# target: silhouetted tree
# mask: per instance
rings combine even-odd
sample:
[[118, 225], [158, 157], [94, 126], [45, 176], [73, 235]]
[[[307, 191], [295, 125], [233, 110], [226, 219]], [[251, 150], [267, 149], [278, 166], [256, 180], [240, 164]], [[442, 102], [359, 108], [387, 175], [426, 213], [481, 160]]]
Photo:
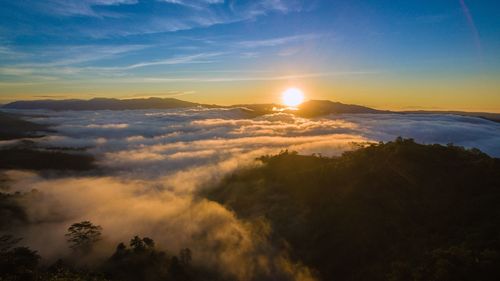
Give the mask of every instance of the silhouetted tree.
[[139, 251], [150, 250], [154, 249], [155, 244], [153, 239], [149, 238], [150, 237], [145, 237], [141, 239], [139, 236], [135, 236], [131, 239], [130, 243], [130, 247], [135, 251]]
[[118, 244], [117, 247], [116, 251], [119, 252], [125, 252], [126, 250], [126, 245], [122, 242]]
[[14, 238], [10, 235], [4, 235], [0, 237], [0, 280], [36, 280], [37, 273], [37, 269], [40, 258], [36, 251], [33, 251], [26, 247], [13, 247], [22, 239]]
[[188, 248], [183, 248], [185, 249], [181, 249], [179, 254], [179, 258], [181, 265], [185, 266], [189, 266], [192, 260], [192, 254], [190, 249]]
[[155, 243], [154, 240], [148, 237], [144, 237], [142, 240], [146, 248], [151, 249], [153, 249], [155, 247]]
[[130, 247], [136, 252], [142, 251], [146, 248], [145, 245], [144, 241], [139, 237], [138, 236], [134, 236], [131, 240], [130, 243]]
[[20, 241], [23, 239], [19, 238], [15, 238], [11, 235], [5, 234], [7, 235], [4, 235], [0, 236], [0, 253], [6, 252], [10, 250], [13, 247]]
[[116, 248], [115, 252], [111, 257], [111, 259], [116, 260], [120, 259], [127, 255], [128, 251], [128, 250], [125, 244], [123, 243], [119, 243]]
[[181, 264], [178, 257], [174, 256], [173, 256], [170, 262], [169, 269], [169, 274], [175, 278], [177, 278], [182, 275], [183, 271]]
[[94, 243], [100, 240], [102, 227], [97, 225], [93, 225], [90, 221], [83, 221], [78, 223], [75, 223], [68, 228], [68, 233], [65, 235], [69, 244], [70, 242], [70, 248], [77, 251], [81, 251], [85, 253], [89, 252], [91, 250]]

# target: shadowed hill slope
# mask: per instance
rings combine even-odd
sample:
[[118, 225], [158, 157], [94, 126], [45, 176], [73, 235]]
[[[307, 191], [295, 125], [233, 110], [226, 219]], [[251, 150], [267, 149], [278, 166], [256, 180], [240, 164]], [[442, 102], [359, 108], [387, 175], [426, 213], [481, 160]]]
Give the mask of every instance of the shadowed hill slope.
[[31, 145], [17, 145], [15, 146], [4, 147], [0, 148], [0, 155], [1, 159], [0, 164], [0, 171], [13, 169], [20, 170], [49, 171], [47, 170], [64, 171], [89, 171], [97, 168], [94, 157], [87, 153], [80, 151], [73, 151], [51, 150], [37, 148]]
[[290, 245], [296, 259], [318, 270], [322, 280], [500, 280], [500, 161], [475, 150], [468, 150], [456, 146], [422, 145], [409, 140], [399, 139], [393, 142], [374, 145], [351, 152], [344, 153], [341, 157], [331, 158], [298, 155], [288, 152], [260, 158], [264, 166], [236, 173], [208, 192], [208, 197], [220, 202], [233, 209], [240, 217], [249, 219], [263, 217], [270, 221], [277, 242], [284, 240]]
[[50, 131], [48, 126], [38, 124], [28, 121], [22, 119], [22, 116], [0, 112], [0, 140], [9, 140], [28, 137], [38, 137], [43, 136], [39, 133], [45, 133]]
[[[32, 140], [23, 140], [9, 145], [0, 146], [0, 171], [12, 169], [29, 170], [35, 170], [40, 171], [47, 170], [70, 171], [88, 171], [96, 168], [94, 156], [85, 153], [79, 149], [68, 148], [66, 149], [56, 148], [44, 149], [37, 147]], [[50, 133], [55, 132], [49, 126], [28, 121], [22, 119], [22, 115], [13, 114], [0, 112], [0, 140], [17, 140], [25, 138], [32, 138], [43, 137], [45, 133]]]

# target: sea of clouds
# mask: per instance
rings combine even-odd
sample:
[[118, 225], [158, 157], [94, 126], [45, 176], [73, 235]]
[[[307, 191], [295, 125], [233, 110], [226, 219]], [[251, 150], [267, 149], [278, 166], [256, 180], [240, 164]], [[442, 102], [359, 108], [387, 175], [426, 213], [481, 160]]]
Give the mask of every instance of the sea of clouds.
[[[377, 114], [332, 115], [320, 118], [308, 119], [284, 113], [278, 113], [249, 119], [246, 112], [240, 109], [215, 109], [193, 108], [166, 110], [102, 111], [29, 111], [31, 121], [51, 125], [55, 132], [34, 140], [39, 147], [61, 147], [82, 148], [96, 157], [100, 173], [92, 174], [43, 177], [33, 172], [8, 171], [7, 175], [12, 181], [9, 192], [39, 190], [23, 199], [21, 203], [26, 210], [30, 223], [14, 230], [17, 235], [25, 238], [24, 242], [40, 252], [47, 259], [54, 259], [69, 252], [63, 235], [73, 222], [88, 220], [103, 227], [103, 241], [95, 254], [96, 258], [108, 256], [119, 241], [127, 241], [135, 235], [152, 237], [158, 245], [174, 253], [185, 247], [192, 248], [195, 261], [220, 270], [240, 280], [275, 280], [278, 276], [286, 280], [314, 280], [314, 274], [297, 260], [289, 260], [287, 250], [268, 241], [273, 228], [265, 221], [244, 221], [222, 205], [199, 196], [199, 192], [214, 185], [225, 176], [238, 169], [259, 165], [255, 158], [267, 154], [274, 154], [286, 149], [306, 154], [338, 155], [355, 147], [354, 143], [362, 143], [394, 140], [397, 136], [410, 137], [421, 143], [451, 143], [468, 147], [476, 147], [493, 156], [500, 157], [500, 124], [478, 118], [451, 115]], [[12, 145], [11, 141], [0, 145]]]

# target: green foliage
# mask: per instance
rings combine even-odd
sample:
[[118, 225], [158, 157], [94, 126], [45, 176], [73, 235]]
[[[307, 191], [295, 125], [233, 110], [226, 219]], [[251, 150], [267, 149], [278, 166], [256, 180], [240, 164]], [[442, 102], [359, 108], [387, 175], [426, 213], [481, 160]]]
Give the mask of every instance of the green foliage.
[[284, 239], [290, 246], [295, 258], [318, 270], [324, 280], [500, 280], [500, 265], [497, 256], [500, 250], [500, 159], [493, 159], [476, 149], [469, 150], [451, 145], [420, 145], [409, 139], [399, 138], [392, 142], [375, 144], [332, 158], [299, 155], [285, 151], [275, 156], [266, 156], [259, 159], [265, 164], [260, 167], [239, 172], [230, 176], [206, 195], [210, 198], [225, 204], [243, 218], [250, 219], [264, 217], [270, 221], [276, 242]]

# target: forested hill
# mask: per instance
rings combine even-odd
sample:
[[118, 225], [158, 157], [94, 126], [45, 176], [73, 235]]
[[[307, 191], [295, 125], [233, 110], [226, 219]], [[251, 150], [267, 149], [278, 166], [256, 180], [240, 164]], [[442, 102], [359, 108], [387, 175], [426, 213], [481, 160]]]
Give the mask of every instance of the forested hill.
[[122, 110], [155, 109], [165, 109], [180, 108], [195, 107], [201, 104], [179, 100], [174, 98], [155, 98], [133, 99], [125, 99], [96, 98], [89, 100], [80, 100], [76, 99], [68, 100], [43, 100], [21, 101], [12, 102], [3, 106], [6, 109], [36, 109], [59, 110]]
[[230, 207], [241, 217], [247, 219], [265, 217], [271, 222], [276, 243], [288, 242], [295, 258], [316, 269], [323, 280], [402, 280], [500, 280], [500, 160], [492, 158], [475, 149], [469, 150], [454, 146], [424, 145], [400, 138], [393, 142], [374, 145], [344, 154], [340, 157], [332, 158], [299, 155], [287, 152], [274, 156], [266, 156], [259, 159], [265, 164], [260, 167], [239, 172], [229, 177], [208, 193], [209, 197]]
[[51, 132], [48, 126], [39, 124], [24, 120], [21, 115], [9, 114], [0, 112], [0, 140], [9, 140], [23, 138], [28, 138], [39, 137], [43, 136], [43, 133]]

